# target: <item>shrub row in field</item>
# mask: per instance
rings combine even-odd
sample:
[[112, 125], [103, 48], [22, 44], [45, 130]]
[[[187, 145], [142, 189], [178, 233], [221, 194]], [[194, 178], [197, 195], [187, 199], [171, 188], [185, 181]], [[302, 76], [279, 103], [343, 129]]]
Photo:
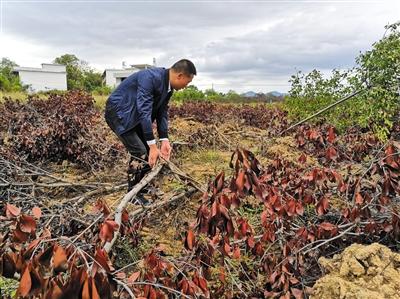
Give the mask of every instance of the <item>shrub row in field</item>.
[[26, 103], [7, 98], [0, 106], [0, 143], [5, 152], [21, 156], [29, 161], [42, 161], [49, 160], [58, 162], [66, 160], [76, 163], [85, 168], [97, 168], [105, 163], [113, 161], [119, 150], [119, 146], [111, 142], [106, 146], [107, 133], [102, 125], [98, 111], [94, 107], [92, 97], [85, 93], [77, 91], [62, 95], [52, 94], [46, 101], [35, 97], [29, 97]]
[[176, 117], [191, 118], [204, 124], [214, 123], [216, 124], [228, 121], [241, 121], [245, 125], [246, 125], [278, 132], [287, 126], [286, 113], [280, 109], [269, 107], [263, 104], [253, 106], [249, 105], [231, 105], [219, 104], [211, 102], [194, 102], [186, 102], [185, 104], [178, 106], [172, 106], [170, 109], [170, 117]]

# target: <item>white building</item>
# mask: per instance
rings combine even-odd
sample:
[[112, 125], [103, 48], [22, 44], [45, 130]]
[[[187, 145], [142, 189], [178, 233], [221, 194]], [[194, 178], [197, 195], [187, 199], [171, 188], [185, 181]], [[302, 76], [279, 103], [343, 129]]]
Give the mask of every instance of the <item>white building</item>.
[[33, 92], [53, 90], [67, 90], [67, 79], [66, 66], [58, 64], [51, 64], [43, 63], [42, 68], [20, 67], [16, 67], [12, 70], [18, 74], [19, 78], [23, 85], [28, 85], [28, 91]]
[[135, 64], [128, 67], [127, 68], [123, 62], [121, 69], [105, 69], [105, 70], [102, 75], [103, 77], [103, 84], [113, 88], [119, 85], [121, 82], [132, 74], [141, 70], [153, 67], [155, 66], [148, 64]]

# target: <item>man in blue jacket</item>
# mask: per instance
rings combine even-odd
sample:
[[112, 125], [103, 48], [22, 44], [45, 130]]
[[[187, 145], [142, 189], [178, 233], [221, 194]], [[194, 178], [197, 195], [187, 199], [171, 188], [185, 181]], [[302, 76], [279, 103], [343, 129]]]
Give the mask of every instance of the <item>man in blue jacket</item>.
[[[186, 59], [182, 59], [174, 64], [171, 68], [167, 69], [158, 67], [142, 70], [131, 75], [121, 82], [121, 83], [112, 93], [106, 102], [105, 115], [106, 122], [123, 143], [131, 155], [128, 171], [128, 191], [132, 189], [155, 164], [159, 156], [169, 161], [171, 151], [171, 147], [168, 137], [168, 102], [174, 90], [179, 90], [187, 86], [196, 74], [196, 69], [193, 63]], [[155, 120], [157, 124], [157, 131], [161, 146], [159, 151], [153, 132], [152, 125]]]

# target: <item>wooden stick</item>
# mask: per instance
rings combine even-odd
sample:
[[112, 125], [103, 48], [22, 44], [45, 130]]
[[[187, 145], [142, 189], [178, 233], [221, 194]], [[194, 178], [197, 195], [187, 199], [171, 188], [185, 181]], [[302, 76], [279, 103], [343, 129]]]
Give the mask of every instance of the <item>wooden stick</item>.
[[[322, 243], [321, 243], [316, 246], [309, 249], [302, 253], [304, 254], [304, 255], [311, 251], [316, 249], [332, 241], [342, 237], [348, 233], [350, 231], [357, 225], [355, 224], [354, 224], [339, 234], [329, 239], [321, 240], [317, 240], [312, 243], [311, 243], [306, 246], [312, 245], [319, 241], [322, 241]], [[301, 251], [300, 249], [299, 251]]]
[[141, 207], [130, 214], [130, 217], [135, 217], [139, 215], [144, 212], [148, 212], [147, 216], [154, 212], [156, 210], [168, 204], [170, 204], [181, 199], [185, 197], [188, 197], [195, 193], [197, 189], [195, 188], [191, 188], [185, 192], [181, 193], [174, 196], [165, 200], [155, 202], [154, 204], [145, 207]]
[[117, 279], [113, 278], [113, 279], [116, 283], [120, 285], [127, 291], [131, 298], [136, 298], [131, 289], [123, 282]]
[[[193, 297], [190, 297], [177, 290], [173, 289], [158, 283], [154, 283], [143, 281], [141, 282], [137, 282], [129, 283], [129, 285], [149, 285], [158, 288], [164, 289], [168, 291], [184, 298], [192, 299], [191, 298]], [[196, 294], [195, 297], [196, 298], [197, 298]]]
[[[163, 164], [159, 164], [152, 169], [139, 183], [135, 185], [133, 189], [126, 194], [122, 199], [116, 210], [115, 215], [115, 221], [120, 227], [122, 222], [122, 213], [124, 209], [127, 205], [130, 200], [135, 197], [140, 190], [144, 187], [153, 179], [157, 176], [163, 167]], [[107, 242], [104, 246], [104, 249], [108, 254], [117, 239], [119, 235], [119, 228], [114, 234], [114, 236], [111, 242]]]
[[176, 165], [172, 162], [168, 160], [161, 158], [168, 166], [171, 171], [180, 177], [181, 177], [190, 181], [190, 182], [195, 188], [204, 193], [207, 191], [206, 189], [202, 188], [200, 183], [189, 175], [187, 174], [183, 171]]
[[218, 129], [216, 125], [214, 123], [213, 127], [224, 144], [228, 147], [229, 151], [231, 151], [231, 144], [230, 140], [223, 135]]
[[90, 191], [72, 198], [67, 199], [61, 202], [64, 204], [67, 203], [74, 202], [74, 204], [80, 204], [81, 202], [89, 197], [97, 195], [106, 193], [119, 191], [123, 189], [127, 188], [127, 183], [108, 187], [101, 187], [101, 188]]
[[9, 187], [7, 186], [26, 187], [32, 186], [50, 188], [73, 187], [83, 187], [94, 188], [99, 186], [112, 187], [110, 183], [45, 183], [25, 182], [11, 182], [7, 184], [1, 184], [0, 186]]

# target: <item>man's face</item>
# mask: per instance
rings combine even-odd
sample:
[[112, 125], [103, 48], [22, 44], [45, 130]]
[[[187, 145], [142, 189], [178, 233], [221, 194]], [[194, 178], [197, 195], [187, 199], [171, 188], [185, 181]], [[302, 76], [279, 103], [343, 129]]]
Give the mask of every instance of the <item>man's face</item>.
[[194, 76], [195, 75], [192, 75], [188, 76], [183, 73], [178, 73], [177, 75], [171, 83], [172, 87], [176, 90], [179, 90], [185, 88], [192, 80]]

